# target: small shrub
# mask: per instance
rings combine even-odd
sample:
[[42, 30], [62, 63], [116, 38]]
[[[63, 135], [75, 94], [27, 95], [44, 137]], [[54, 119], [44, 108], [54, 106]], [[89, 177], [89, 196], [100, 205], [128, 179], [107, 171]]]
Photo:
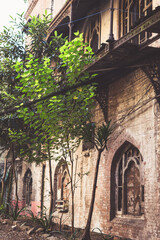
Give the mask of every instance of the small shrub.
[[13, 220], [17, 220], [17, 219], [20, 215], [25, 209], [25, 207], [19, 208], [19, 207], [12, 204], [7, 203], [9, 206], [9, 218], [10, 216]]
[[37, 222], [38, 220], [38, 216], [34, 215], [34, 212], [33, 214], [32, 210], [27, 209], [26, 212], [30, 215], [33, 222]]
[[49, 231], [52, 227], [53, 221], [52, 223], [53, 215], [53, 214], [48, 215], [47, 212], [46, 206], [45, 208], [44, 206], [44, 210], [39, 212], [38, 215], [34, 215], [34, 214], [31, 210], [27, 210], [27, 212], [31, 217], [32, 221], [38, 223], [44, 230], [45, 231]]
[[2, 204], [0, 207], [0, 216], [4, 215], [5, 213], [5, 206]]

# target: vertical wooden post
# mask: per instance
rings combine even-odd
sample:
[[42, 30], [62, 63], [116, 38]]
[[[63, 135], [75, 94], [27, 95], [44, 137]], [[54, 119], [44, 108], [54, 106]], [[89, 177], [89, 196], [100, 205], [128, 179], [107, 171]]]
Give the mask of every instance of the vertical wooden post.
[[73, 25], [72, 21], [73, 19], [72, 14], [73, 16], [73, 10], [72, 12], [73, 8], [73, 2], [71, 5], [70, 21], [69, 26], [69, 41], [73, 40], [72, 39], [72, 31]]
[[114, 6], [113, 8], [114, 4], [114, 0], [110, 0], [110, 28], [109, 39], [106, 41], [109, 42], [109, 49], [113, 48], [112, 47], [112, 44], [114, 40], [113, 27], [113, 18]]

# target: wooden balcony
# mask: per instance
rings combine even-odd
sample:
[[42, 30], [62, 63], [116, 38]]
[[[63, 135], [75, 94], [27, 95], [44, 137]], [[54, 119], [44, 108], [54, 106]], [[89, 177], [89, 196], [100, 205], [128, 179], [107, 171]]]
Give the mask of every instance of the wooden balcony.
[[[111, 43], [102, 44], [101, 48], [96, 54], [96, 58], [93, 63], [84, 69], [92, 73], [98, 73], [98, 76], [106, 75], [106, 71], [109, 79], [111, 79], [116, 75], [120, 74], [125, 71], [130, 71], [135, 68], [139, 67], [145, 64], [149, 64], [150, 59], [159, 59], [160, 53], [160, 48], [156, 48], [151, 45], [155, 42], [160, 38], [160, 7], [158, 7], [148, 15], [140, 19], [134, 27], [126, 34], [117, 40]], [[87, 2], [82, 1], [81, 5], [77, 7], [79, 8], [74, 7], [74, 0], [70, 0], [66, 2], [66, 3], [60, 11], [55, 17], [51, 23], [48, 32], [48, 38], [52, 32], [59, 26], [66, 17], [71, 17], [71, 14], [73, 14], [74, 25], [78, 26], [78, 21], [76, 21], [76, 17], [79, 17], [78, 13], [80, 8], [84, 7]], [[136, 45], [134, 39], [144, 32], [150, 33], [150, 37], [140, 44], [137, 42]], [[67, 21], [62, 28], [67, 28], [68, 26]]]
[[[160, 56], [160, 43], [159, 47], [152, 47], [152, 43], [156, 42], [160, 37], [160, 8], [158, 7], [154, 12], [153, 10], [151, 16], [147, 17], [143, 21], [138, 24], [128, 33], [116, 41], [110, 44], [103, 44], [102, 48], [96, 53], [96, 58], [92, 64], [86, 67], [87, 70], [92, 73], [98, 73], [98, 76], [101, 76], [107, 73], [108, 78], [111, 79], [115, 74], [115, 70], [117, 75], [124, 71], [124, 69], [130, 71], [131, 69], [139, 67], [145, 64], [149, 64], [152, 58], [155, 62], [156, 58], [159, 62]], [[132, 43], [132, 39], [144, 32], [150, 32], [152, 36], [145, 41], [144, 43], [140, 44], [136, 44]]]

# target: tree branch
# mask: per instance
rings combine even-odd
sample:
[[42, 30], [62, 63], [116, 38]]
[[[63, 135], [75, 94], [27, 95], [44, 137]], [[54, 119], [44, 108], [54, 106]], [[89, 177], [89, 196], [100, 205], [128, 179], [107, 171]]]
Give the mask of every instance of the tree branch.
[[97, 82], [91, 78], [91, 79], [82, 82], [82, 81], [74, 85], [62, 88], [61, 90], [54, 92], [51, 93], [43, 97], [42, 97], [39, 99], [34, 100], [27, 103], [24, 103], [22, 106], [18, 107], [15, 108], [14, 105], [11, 109], [1, 112], [0, 111], [0, 116], [2, 116], [6, 114], [9, 114], [14, 113], [19, 109], [22, 107], [30, 107], [30, 106], [42, 101], [46, 100], [54, 96], [57, 96], [65, 94], [69, 91], [73, 90], [80, 87], [88, 85], [92, 83], [93, 83]]

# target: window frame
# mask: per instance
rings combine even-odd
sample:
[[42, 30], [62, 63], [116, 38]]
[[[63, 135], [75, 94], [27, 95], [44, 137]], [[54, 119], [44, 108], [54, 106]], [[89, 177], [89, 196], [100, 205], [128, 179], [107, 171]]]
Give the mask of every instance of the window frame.
[[[138, 149], [133, 146], [132, 146], [127, 149], [127, 150], [122, 152], [121, 156], [118, 161], [116, 166], [115, 173], [115, 216], [128, 216], [139, 217], [143, 215], [144, 213], [144, 185], [143, 166], [143, 160], [141, 155]], [[128, 214], [127, 209], [127, 199], [126, 201], [127, 194], [127, 190], [126, 185], [127, 187], [127, 181], [126, 174], [129, 168], [129, 166], [131, 162], [134, 162], [136, 168], [138, 169], [139, 173], [139, 183], [140, 187], [139, 192], [139, 198], [140, 196], [139, 204], [140, 208], [139, 209], [139, 215], [135, 214]], [[121, 186], [118, 181], [119, 181], [120, 167], [123, 169], [121, 169], [122, 173], [122, 180]], [[126, 155], [130, 152], [136, 152], [139, 154], [137, 155], [133, 155], [129, 157]], [[119, 190], [120, 189], [122, 189], [121, 192], [121, 195]], [[121, 196], [121, 200], [118, 198], [120, 198], [120, 194]], [[121, 204], [121, 208], [120, 206]]]
[[66, 198], [65, 195], [65, 191], [67, 191], [68, 186], [70, 183], [70, 179], [67, 180], [69, 180], [66, 186], [65, 187], [64, 183], [68, 176], [69, 179], [69, 173], [67, 163], [63, 163], [63, 159], [57, 167], [56, 166], [54, 181], [54, 189], [55, 195], [54, 204], [54, 208], [58, 210], [59, 212], [63, 213], [67, 213], [69, 210], [69, 192]]

